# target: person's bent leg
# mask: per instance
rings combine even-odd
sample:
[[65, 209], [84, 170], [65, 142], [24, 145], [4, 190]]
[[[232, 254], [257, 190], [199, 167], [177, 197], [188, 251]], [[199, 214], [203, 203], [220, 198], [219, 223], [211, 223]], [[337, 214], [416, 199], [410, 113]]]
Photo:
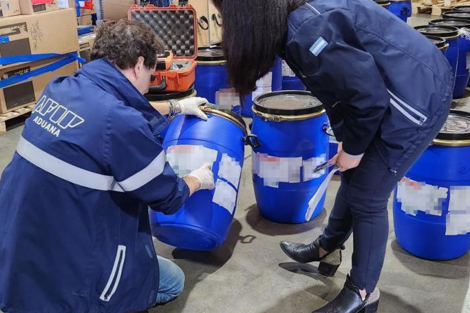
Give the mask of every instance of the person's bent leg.
[[171, 261], [160, 256], [157, 256], [159, 265], [159, 288], [156, 300], [156, 304], [160, 304], [168, 302], [174, 299], [179, 296], [182, 292], [184, 288], [185, 275], [184, 274], [180, 267]]

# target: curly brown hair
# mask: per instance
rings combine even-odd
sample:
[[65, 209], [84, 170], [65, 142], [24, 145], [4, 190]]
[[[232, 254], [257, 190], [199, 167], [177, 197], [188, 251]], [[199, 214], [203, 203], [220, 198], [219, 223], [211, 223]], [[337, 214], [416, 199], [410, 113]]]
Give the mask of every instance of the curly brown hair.
[[91, 60], [102, 58], [106, 59], [123, 70], [134, 67], [137, 63], [138, 57], [141, 56], [145, 59], [144, 63], [146, 67], [151, 68], [155, 67], [157, 60], [157, 54], [164, 53], [164, 46], [150, 28], [144, 24], [136, 21], [120, 20], [116, 22], [109, 22], [105, 23], [98, 28], [94, 45], [91, 54]]

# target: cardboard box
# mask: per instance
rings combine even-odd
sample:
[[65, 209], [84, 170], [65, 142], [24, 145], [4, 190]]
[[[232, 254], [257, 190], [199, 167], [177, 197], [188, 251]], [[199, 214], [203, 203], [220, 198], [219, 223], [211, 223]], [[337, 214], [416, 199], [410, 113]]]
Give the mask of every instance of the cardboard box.
[[85, 15], [83, 16], [77, 17], [77, 25], [80, 26], [93, 26], [92, 15]]
[[102, 4], [101, 19], [106, 20], [111, 20], [128, 19], [128, 11], [131, 6], [137, 1], [131, 0], [102, 0]]
[[59, 8], [57, 3], [56, 0], [19, 0], [21, 13], [23, 15], [32, 15], [32, 14], [48, 12], [58, 10]]
[[[51, 80], [56, 77], [66, 75], [73, 75], [77, 68], [77, 62], [75, 61], [54, 71], [35, 77], [31, 81], [22, 82], [0, 89], [0, 113], [2, 114], [34, 103], [38, 100], [44, 89]], [[58, 59], [48, 59], [50, 60], [22, 64], [11, 68], [0, 70], [0, 80], [10, 77], [16, 74], [20, 74], [28, 72], [55, 62]]]
[[19, 0], [1, 0], [0, 2], [1, 8], [0, 13], [0, 17], [6, 17], [20, 15], [21, 13]]
[[83, 58], [88, 62], [90, 61], [91, 50], [92, 50], [96, 35], [95, 33], [89, 33], [91, 34], [87, 34], [80, 36], [79, 37], [79, 56]]
[[[0, 19], [0, 36], [9, 38], [7, 43], [0, 43], [0, 57], [9, 56], [51, 53], [63, 54], [78, 51], [78, 40], [75, 11], [72, 9], [62, 9], [56, 11], [48, 12], [41, 14], [16, 16], [5, 19]], [[0, 66], [0, 69], [16, 65], [17, 64]]]
[[[197, 34], [198, 42], [198, 47], [205, 47], [213, 45], [222, 42], [222, 18], [220, 14], [214, 5], [213, 5], [211, 0], [189, 0], [188, 4], [192, 5], [196, 11], [197, 17], [199, 22]], [[179, 3], [181, 6], [181, 1]]]

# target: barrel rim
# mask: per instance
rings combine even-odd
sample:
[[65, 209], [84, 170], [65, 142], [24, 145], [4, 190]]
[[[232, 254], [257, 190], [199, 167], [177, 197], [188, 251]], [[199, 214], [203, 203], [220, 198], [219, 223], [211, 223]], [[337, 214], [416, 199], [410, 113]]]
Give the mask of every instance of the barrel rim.
[[439, 42], [435, 43], [434, 44], [441, 50], [442, 50], [449, 46], [449, 45], [444, 38], [438, 36], [434, 36], [425, 34], [425, 36], [429, 39], [431, 39]]
[[390, 2], [398, 3], [402, 3], [403, 2], [408, 3], [408, 1], [411, 5], [411, 0], [390, 0]]
[[[457, 19], [470, 20], [470, 11], [459, 11], [451, 10], [453, 11], [443, 12], [441, 16], [444, 19], [448, 19], [452, 18], [453, 19]], [[468, 15], [468, 17], [454, 16], [454, 14], [464, 15]]]
[[245, 121], [239, 116], [237, 114], [230, 111], [217, 108], [214, 106], [212, 106], [205, 105], [200, 107], [202, 111], [206, 113], [207, 114], [211, 114], [219, 116], [228, 120], [234, 123], [240, 128], [241, 128], [244, 133], [245, 137], [248, 134]]
[[145, 94], [145, 98], [149, 101], [164, 101], [176, 99], [182, 99], [194, 96], [198, 93], [196, 91], [194, 88], [190, 88], [189, 90], [184, 92], [164, 93], [149, 93]]
[[224, 55], [218, 56], [200, 56], [199, 53], [201, 51], [219, 51], [223, 53], [223, 49], [220, 47], [207, 47], [203, 48], [199, 48], [198, 51], [198, 55], [196, 59], [197, 62], [198, 60], [198, 63], [204, 62], [208, 62], [221, 61], [225, 62], [226, 60]]
[[[470, 13], [470, 5], [462, 5], [460, 6], [455, 6], [451, 12], [454, 11], [463, 12], [468, 13], [466, 12]], [[463, 9], [461, 8], [465, 9], [461, 11], [458, 9]]]
[[458, 37], [459, 33], [458, 28], [449, 26], [444, 26], [424, 25], [420, 25], [422, 26], [418, 26], [414, 27], [417, 31], [424, 35], [428, 34], [430, 33], [426, 33], [420, 32], [420, 29], [424, 29], [433, 27], [438, 28], [446, 29], [447, 31], [448, 32], [437, 33], [433, 33], [430, 35], [434, 35], [442, 38], [449, 39], [453, 39]]
[[[470, 20], [461, 19], [455, 18], [449, 18], [445, 19], [444, 18], [440, 19], [431, 20], [428, 25], [437, 26], [448, 26], [460, 28], [465, 28], [470, 27]], [[465, 25], [460, 26], [444, 25], [438, 23], [442, 22], [446, 22], [447, 21], [453, 21], [461, 23]]]
[[388, 0], [374, 0], [374, 2], [381, 6], [385, 6], [390, 5], [390, 2], [392, 1]]
[[260, 101], [274, 96], [285, 95], [295, 95], [310, 96], [318, 100], [312, 93], [308, 91], [292, 90], [283, 90], [281, 91], [277, 91], [264, 94], [258, 96], [253, 100], [253, 104], [252, 109], [254, 113], [258, 112], [266, 115], [277, 116], [291, 116], [289, 117], [303, 116], [317, 113], [323, 109], [322, 105], [306, 109], [292, 110], [274, 109], [270, 109], [259, 105]]
[[[470, 146], [470, 131], [469, 133], [463, 134], [449, 134], [439, 133], [433, 143], [437, 145], [457, 147], [466, 146]], [[464, 116], [470, 118], [470, 113], [468, 112], [463, 111], [459, 110], [452, 110], [451, 109], [450, 114], [455, 114]]]

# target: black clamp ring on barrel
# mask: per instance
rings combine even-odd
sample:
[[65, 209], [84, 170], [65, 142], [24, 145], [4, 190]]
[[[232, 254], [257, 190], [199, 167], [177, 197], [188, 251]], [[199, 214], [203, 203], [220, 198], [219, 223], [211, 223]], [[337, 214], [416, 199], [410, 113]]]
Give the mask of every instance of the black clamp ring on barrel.
[[[204, 30], [208, 30], [209, 28], [209, 23], [208, 19], [204, 16], [203, 16], [198, 20], [198, 24], [200, 28]], [[207, 26], [203, 26], [203, 24], [201, 23], [205, 23], [206, 25]]]
[[212, 16], [212, 20], [215, 21], [216, 24], [220, 27], [222, 27], [222, 23], [219, 22], [220, 15], [218, 15], [214, 13]]
[[256, 135], [250, 134], [243, 138], [243, 142], [247, 145], [249, 145], [254, 149], [262, 147], [258, 137]]

